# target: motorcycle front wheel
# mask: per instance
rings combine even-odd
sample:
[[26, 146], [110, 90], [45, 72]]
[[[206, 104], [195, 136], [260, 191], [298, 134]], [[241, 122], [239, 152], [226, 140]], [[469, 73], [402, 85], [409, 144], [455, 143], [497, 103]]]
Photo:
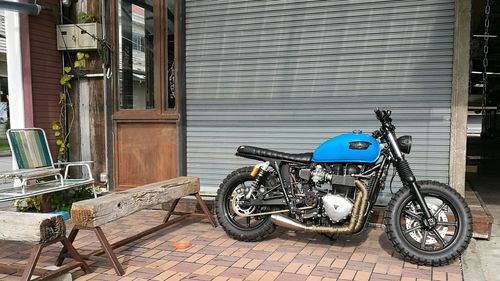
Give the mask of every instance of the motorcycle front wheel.
[[449, 186], [435, 181], [423, 181], [418, 183], [422, 194], [430, 211], [437, 223], [435, 227], [426, 227], [423, 222], [424, 216], [409, 187], [402, 187], [392, 198], [385, 213], [384, 220], [388, 237], [397, 251], [404, 259], [421, 265], [438, 266], [448, 264], [460, 256], [467, 247], [472, 236], [472, 215], [462, 196]]
[[[250, 187], [255, 180], [250, 174], [253, 167], [243, 167], [234, 171], [226, 177], [219, 187], [217, 193], [215, 205], [217, 218], [219, 223], [227, 234], [234, 239], [249, 242], [260, 241], [264, 239], [275, 230], [275, 226], [271, 221], [269, 215], [253, 215], [270, 211], [268, 208], [259, 206], [251, 206], [247, 204], [248, 200], [246, 196]], [[271, 174], [264, 180], [264, 186], [269, 187], [276, 186], [277, 182]]]

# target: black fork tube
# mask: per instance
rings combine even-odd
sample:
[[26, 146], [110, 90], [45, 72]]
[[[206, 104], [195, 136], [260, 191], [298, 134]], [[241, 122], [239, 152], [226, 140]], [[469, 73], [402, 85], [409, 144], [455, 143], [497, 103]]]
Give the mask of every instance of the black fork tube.
[[[394, 135], [389, 131], [386, 135], [388, 141], [390, 145], [390, 148], [394, 158], [395, 163], [394, 164], [403, 183], [404, 184], [410, 187], [412, 192], [415, 196], [425, 216], [426, 220], [430, 220], [433, 218], [427, 205], [424, 198], [420, 192], [420, 188], [412, 171], [407, 161], [404, 159], [397, 143]], [[433, 224], [432, 222], [429, 223]]]

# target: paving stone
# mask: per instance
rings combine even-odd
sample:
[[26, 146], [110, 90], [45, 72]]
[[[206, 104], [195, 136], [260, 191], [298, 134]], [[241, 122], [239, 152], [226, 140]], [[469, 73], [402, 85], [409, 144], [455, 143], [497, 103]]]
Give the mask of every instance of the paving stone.
[[291, 273], [282, 273], [274, 280], [279, 281], [292, 281], [290, 280], [299, 281], [305, 281], [307, 278], [307, 276], [303, 275], [299, 275]]
[[331, 266], [335, 268], [344, 268], [346, 265], [348, 261], [348, 260], [343, 259], [339, 259], [337, 258], [332, 264]]
[[257, 269], [271, 271], [275, 271], [280, 272], [284, 270], [289, 264], [288, 262], [272, 261], [266, 260], [266, 261], [260, 264]]
[[359, 271], [357, 271], [357, 272], [354, 279], [356, 281], [366, 281], [370, 280], [371, 272]]
[[[206, 220], [171, 225], [166, 233], [160, 232], [139, 240], [115, 251], [126, 272], [125, 276], [117, 276], [112, 268], [106, 263], [90, 261], [89, 264], [94, 273], [85, 275], [81, 270], [73, 270], [74, 280], [82, 281], [91, 280], [110, 280], [133, 281], [152, 280], [156, 281], [171, 280], [216, 280], [220, 281], [235, 280], [283, 280], [287, 281], [302, 280], [353, 280], [357, 281], [380, 280], [423, 281], [427, 280], [458, 281], [462, 280], [460, 260], [444, 267], [434, 267], [420, 266], [404, 261], [395, 252], [382, 229], [368, 228], [367, 232], [357, 237], [342, 236], [334, 242], [318, 234], [304, 233], [297, 233], [280, 228], [265, 241], [254, 243], [237, 241], [228, 237], [221, 228], [212, 228]], [[143, 211], [102, 227], [110, 240], [116, 241], [135, 234], [154, 225], [164, 217], [164, 211]], [[11, 264], [25, 265], [30, 252], [30, 245], [22, 243], [0, 242], [0, 262]], [[87, 231], [81, 231], [74, 244], [81, 253], [101, 248], [95, 236]], [[60, 247], [50, 246], [45, 249], [40, 258], [40, 264], [51, 265], [58, 254]], [[172, 244], [182, 238], [191, 241], [192, 247], [176, 251]], [[19, 280], [18, 276], [13, 276], [9, 273], [0, 273], [0, 280]], [[137, 228], [137, 221], [141, 221], [141, 225]]]
[[228, 268], [223, 272], [219, 275], [221, 276], [233, 278], [238, 278], [243, 279], [250, 275], [253, 271], [248, 269], [240, 268]]
[[353, 280], [357, 272], [357, 271], [354, 270], [344, 269], [341, 273], [339, 277], [339, 279], [346, 280]]
[[296, 273], [299, 274], [306, 275], [310, 275], [310, 274], [315, 267], [315, 264], [303, 264], [297, 271]]
[[179, 272], [188, 272], [190, 273], [195, 271], [203, 266], [204, 265], [194, 263], [182, 262], [179, 263], [170, 269]]
[[[440, 276], [445, 278], [445, 279], [442, 280], [446, 280], [446, 278], [446, 274], [440, 275], [436, 271], [436, 274], [432, 274], [431, 270], [423, 269], [408, 268], [404, 268], [404, 270], [402, 270], [402, 276], [406, 277], [417, 278], [426, 279], [439, 280], [439, 275]], [[431, 277], [436, 276], [438, 279], [433, 278]]]

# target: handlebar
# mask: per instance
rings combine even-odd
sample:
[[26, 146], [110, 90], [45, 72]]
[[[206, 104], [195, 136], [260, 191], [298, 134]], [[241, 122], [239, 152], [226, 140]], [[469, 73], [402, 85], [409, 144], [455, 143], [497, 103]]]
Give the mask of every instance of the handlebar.
[[378, 108], [377, 107], [374, 111], [378, 120], [381, 122], [383, 127], [386, 128], [393, 130], [395, 129], [394, 125], [392, 125], [392, 118], [390, 118], [391, 112], [392, 114], [391, 110], [381, 110]]
[[376, 115], [377, 119], [381, 121], [383, 117], [383, 115], [382, 111], [378, 108], [377, 107], [374, 111]]

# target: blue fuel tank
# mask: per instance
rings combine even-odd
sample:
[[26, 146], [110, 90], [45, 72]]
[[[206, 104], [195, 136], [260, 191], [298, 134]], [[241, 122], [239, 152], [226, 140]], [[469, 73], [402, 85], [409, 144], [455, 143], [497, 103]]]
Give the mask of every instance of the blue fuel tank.
[[373, 163], [380, 157], [380, 144], [376, 139], [369, 135], [358, 132], [352, 132], [354, 133], [343, 134], [330, 139], [318, 146], [314, 152], [312, 157], [312, 161], [317, 162], [338, 162], [369, 163]]

